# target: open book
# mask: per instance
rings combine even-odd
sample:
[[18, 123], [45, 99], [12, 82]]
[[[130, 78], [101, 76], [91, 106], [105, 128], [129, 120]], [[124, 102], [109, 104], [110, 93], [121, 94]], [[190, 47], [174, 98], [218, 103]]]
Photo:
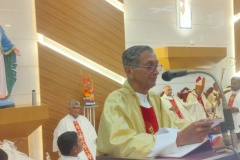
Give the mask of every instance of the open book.
[[[211, 145], [209, 141], [210, 140], [206, 138], [203, 142], [199, 143], [195, 143], [195, 144], [188, 145], [177, 147], [177, 152], [168, 154], [166, 155], [160, 156], [163, 157], [171, 157], [180, 158], [196, 150], [201, 147], [201, 149], [203, 145], [205, 149], [211, 149]], [[206, 145], [207, 147], [204, 146]]]
[[[205, 151], [207, 149], [212, 149], [211, 144], [212, 143], [216, 141], [218, 140], [219, 136], [218, 134], [218, 136], [214, 137], [216, 136], [211, 136], [211, 137], [209, 141], [209, 138], [206, 138], [203, 142], [199, 143], [192, 144], [183, 146], [177, 147], [177, 152], [172, 153], [165, 155], [160, 156], [162, 157], [171, 157], [180, 158], [188, 154], [193, 152], [194, 151], [201, 150], [199, 151], [203, 150], [204, 147]], [[217, 118], [215, 119], [211, 119], [213, 122], [212, 127], [211, 125], [212, 128], [218, 125], [225, 120], [221, 118]], [[211, 139], [211, 142], [210, 144], [210, 142], [210, 141]]]
[[215, 119], [210, 119], [214, 122], [211, 127], [213, 128], [214, 127], [218, 125], [225, 120], [222, 118], [213, 118]]

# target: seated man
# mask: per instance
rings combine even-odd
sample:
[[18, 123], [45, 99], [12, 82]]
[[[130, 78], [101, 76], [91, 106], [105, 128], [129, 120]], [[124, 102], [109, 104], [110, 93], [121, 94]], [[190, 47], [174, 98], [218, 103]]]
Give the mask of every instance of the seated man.
[[[176, 152], [177, 150], [177, 146], [185, 145], [200, 142], [202, 142], [210, 130], [212, 122], [211, 120], [203, 120], [191, 123], [188, 121], [180, 119], [170, 114], [162, 107], [159, 95], [149, 91], [156, 83], [157, 77], [162, 66], [160, 65], [156, 56], [152, 48], [148, 46], [133, 46], [125, 51], [122, 56], [122, 61], [125, 72], [127, 76], [127, 80], [124, 82], [123, 87], [110, 93], [105, 102], [99, 125], [97, 148], [99, 154], [103, 154], [120, 157], [132, 157], [136, 158], [151, 157]], [[180, 129], [184, 129], [181, 131], [169, 128], [165, 129], [161, 129], [164, 127], [171, 127]]]
[[204, 76], [202, 79], [200, 76], [196, 79], [196, 82], [195, 89], [190, 92], [189, 93], [187, 97], [187, 101], [185, 102], [195, 104], [186, 108], [189, 112], [195, 119], [196, 120], [204, 119], [208, 117], [210, 118], [214, 118], [215, 117], [212, 111], [212, 107], [209, 101], [208, 101], [203, 93], [204, 88], [205, 84], [205, 80]]
[[80, 157], [79, 159], [78, 155], [82, 150], [82, 146], [79, 138], [78, 137], [77, 133], [74, 131], [68, 131], [66, 132], [65, 132], [58, 137], [57, 144], [62, 156], [61, 155], [61, 160], [80, 160]]
[[59, 136], [63, 133], [67, 131], [73, 131], [77, 132], [78, 136], [82, 138], [80, 138], [83, 148], [83, 152], [79, 153], [79, 157], [81, 157], [81, 160], [92, 160], [96, 159], [96, 142], [97, 136], [94, 128], [91, 123], [90, 123], [86, 117], [79, 115], [80, 108], [80, 104], [78, 101], [74, 100], [69, 103], [68, 109], [70, 113], [67, 115], [62, 119], [60, 121], [54, 132], [53, 147], [53, 152], [55, 152], [59, 150], [57, 146], [57, 140]]
[[194, 120], [186, 109], [185, 110], [184, 104], [185, 104], [179, 97], [172, 95], [172, 89], [169, 85], [165, 85], [164, 88], [164, 93], [162, 97], [161, 98], [162, 106], [171, 112], [170, 114], [172, 114], [180, 119], [184, 119], [190, 121], [194, 121]]

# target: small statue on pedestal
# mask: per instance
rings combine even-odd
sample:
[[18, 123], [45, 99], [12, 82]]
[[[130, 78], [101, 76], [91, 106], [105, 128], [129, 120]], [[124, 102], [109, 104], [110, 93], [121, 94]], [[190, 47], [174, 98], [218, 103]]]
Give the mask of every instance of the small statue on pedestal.
[[16, 67], [17, 65], [16, 60], [16, 56], [20, 56], [21, 55], [20, 52], [12, 43], [8, 38], [6, 34], [1, 25], [0, 26], [0, 51], [1, 49], [0, 58], [0, 108], [3, 107], [10, 107], [14, 106], [14, 103], [12, 98], [10, 95], [12, 91], [13, 86], [16, 80]]

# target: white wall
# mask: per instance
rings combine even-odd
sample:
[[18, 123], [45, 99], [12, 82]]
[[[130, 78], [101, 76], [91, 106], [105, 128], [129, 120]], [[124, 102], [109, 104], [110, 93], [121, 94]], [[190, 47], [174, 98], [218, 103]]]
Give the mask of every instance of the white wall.
[[37, 92], [38, 102], [40, 102], [39, 95], [39, 75], [38, 62], [37, 39], [36, 28], [35, 11], [35, 7], [34, 0], [0, 0], [0, 23], [5, 31], [8, 37], [13, 43], [21, 52], [21, 56], [17, 57], [17, 64], [18, 62], [17, 71], [17, 80], [13, 88], [12, 92], [12, 96], [14, 100], [16, 106], [26, 104], [31, 104], [31, 93], [34, 88]]
[[[190, 1], [192, 9], [192, 29], [179, 29], [177, 26], [177, 20], [175, 0], [124, 0], [124, 6], [125, 32], [126, 48], [135, 45], [148, 45], [154, 48], [158, 48], [166, 46], [183, 46], [202, 47], [200, 46], [209, 47], [226, 47], [228, 57], [234, 57], [233, 38], [233, 33], [232, 12], [233, 12], [232, 1], [226, 0], [192, 0]], [[207, 75], [195, 74], [197, 75], [188, 75], [182, 78], [176, 78], [169, 82], [162, 81], [161, 74], [165, 71], [163, 70], [160, 74], [157, 81], [157, 85], [152, 89], [158, 93], [160, 93], [165, 84], [171, 84], [174, 93], [176, 93], [184, 87], [194, 88], [195, 84], [195, 79], [200, 75], [206, 77], [206, 85], [205, 90], [212, 86], [213, 79]], [[223, 87], [230, 85], [230, 80], [234, 72], [233, 67], [226, 67], [226, 70], [224, 74]], [[209, 69], [204, 70], [215, 75], [217, 79], [220, 79], [221, 72], [223, 64], [223, 61]], [[192, 40], [193, 45], [189, 45]], [[192, 69], [196, 70], [198, 69], [194, 68]]]

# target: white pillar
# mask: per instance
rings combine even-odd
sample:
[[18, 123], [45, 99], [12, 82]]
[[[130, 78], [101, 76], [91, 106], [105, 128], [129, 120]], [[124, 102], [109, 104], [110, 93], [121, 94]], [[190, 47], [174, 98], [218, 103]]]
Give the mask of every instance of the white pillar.
[[43, 148], [42, 131], [42, 126], [41, 126], [37, 128], [33, 133], [28, 136], [28, 145], [29, 153], [29, 157], [35, 160], [42, 160], [46, 158], [43, 158]]

